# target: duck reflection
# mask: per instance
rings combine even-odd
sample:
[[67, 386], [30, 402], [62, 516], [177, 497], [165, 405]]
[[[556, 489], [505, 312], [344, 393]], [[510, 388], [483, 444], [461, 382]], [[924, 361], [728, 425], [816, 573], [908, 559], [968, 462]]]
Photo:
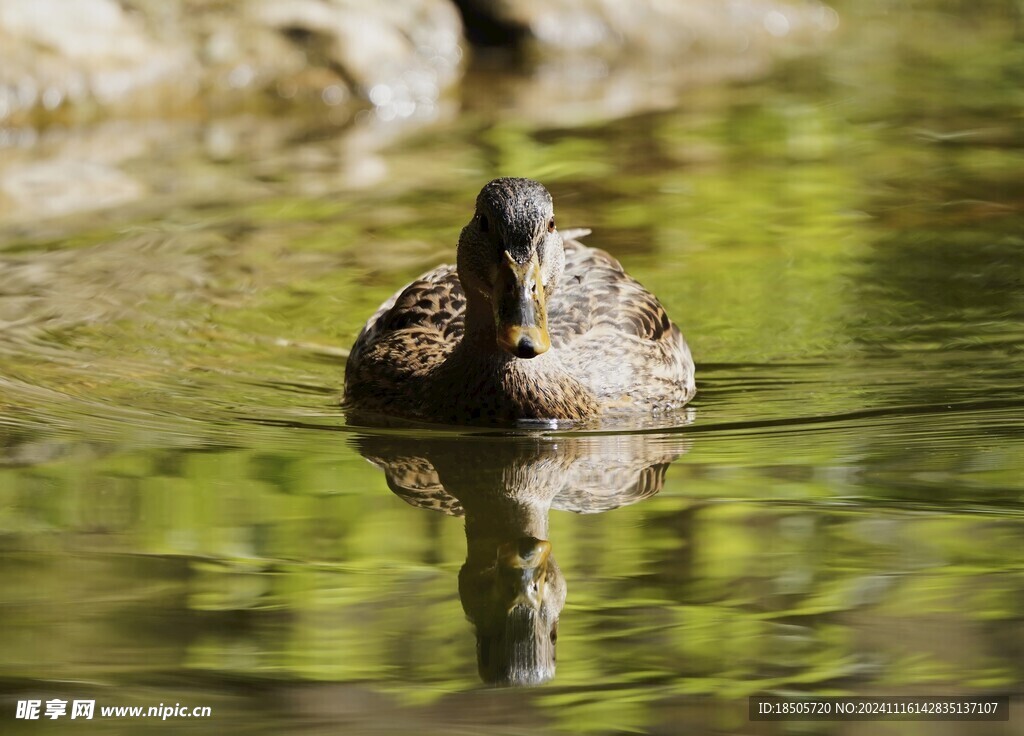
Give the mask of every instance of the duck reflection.
[[384, 470], [389, 488], [411, 505], [465, 518], [467, 557], [459, 575], [459, 591], [464, 611], [476, 629], [478, 670], [484, 682], [500, 685], [535, 685], [554, 677], [559, 617], [566, 599], [566, 581], [556, 561], [548, 535], [548, 514], [551, 509], [581, 513], [601, 513], [654, 496], [662, 487], [667, 466], [684, 452], [678, 434], [670, 442], [637, 435], [557, 437], [541, 435], [413, 438], [371, 434], [355, 441], [361, 454]]

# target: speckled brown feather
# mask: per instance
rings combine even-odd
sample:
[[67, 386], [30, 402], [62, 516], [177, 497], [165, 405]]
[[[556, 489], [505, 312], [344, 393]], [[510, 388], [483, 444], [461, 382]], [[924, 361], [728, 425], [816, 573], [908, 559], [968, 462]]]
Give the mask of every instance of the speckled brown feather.
[[606, 253], [567, 239], [565, 243], [565, 271], [548, 300], [548, 321], [553, 349], [529, 361], [491, 355], [467, 355], [468, 350], [456, 351], [465, 333], [465, 295], [453, 265], [442, 266], [418, 278], [385, 303], [367, 323], [353, 347], [346, 368], [346, 405], [354, 411], [452, 423], [498, 423], [531, 418], [582, 421], [610, 411], [650, 412], [682, 406], [694, 393], [692, 362], [684, 339], [655, 297], [624, 272], [619, 262]]
[[[639, 435], [595, 435], [587, 438], [565, 437], [541, 440], [474, 438], [469, 445], [464, 437], [410, 438], [371, 434], [354, 441], [359, 453], [385, 471], [389, 489], [411, 505], [459, 517], [464, 514], [461, 498], [498, 492], [508, 498], [549, 503], [555, 509], [577, 513], [599, 513], [633, 503], [657, 494], [663, 486], [667, 467], [682, 454], [682, 447], [658, 445]], [[473, 464], [472, 457], [483, 458], [488, 467], [482, 469]]]

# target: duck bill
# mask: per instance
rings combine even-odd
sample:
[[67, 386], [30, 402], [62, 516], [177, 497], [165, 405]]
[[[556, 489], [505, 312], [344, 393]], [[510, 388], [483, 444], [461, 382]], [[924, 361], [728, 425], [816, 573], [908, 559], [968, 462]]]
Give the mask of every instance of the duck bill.
[[509, 253], [505, 251], [505, 258], [499, 267], [493, 298], [494, 312], [498, 345], [507, 352], [519, 358], [532, 358], [547, 351], [550, 347], [544, 289], [540, 267], [535, 252], [527, 262], [521, 264], [515, 261]]
[[551, 547], [550, 542], [530, 537], [526, 537], [517, 541], [503, 544], [498, 549], [497, 562], [499, 589], [509, 591], [510, 597], [505, 602], [508, 611], [522, 604], [538, 611], [544, 597]]

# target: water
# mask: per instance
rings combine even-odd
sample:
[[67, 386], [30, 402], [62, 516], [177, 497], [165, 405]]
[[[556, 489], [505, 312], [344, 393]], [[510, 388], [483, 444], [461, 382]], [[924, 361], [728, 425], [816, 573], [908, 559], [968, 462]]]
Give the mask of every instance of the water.
[[[212, 122], [108, 123], [81, 134], [51, 129], [16, 154], [28, 160], [74, 144], [145, 139], [122, 163], [147, 194], [128, 203], [59, 219], [8, 209], [0, 222], [0, 609], [4, 711], [22, 697], [89, 698], [106, 705], [209, 704], [215, 716], [199, 728], [268, 732], [609, 733], [935, 733], [936, 724], [822, 724], [754, 730], [746, 718], [746, 695], [762, 691], [888, 694], [1022, 693], [1024, 646], [1024, 251], [1019, 7], [936, 5], [841, 7], [842, 34], [818, 55], [780, 62], [759, 82], [697, 86], [662, 110], [560, 127], [528, 112], [512, 116], [488, 97], [488, 72], [465, 88], [462, 111], [415, 130], [378, 121], [240, 117]], [[396, 287], [452, 255], [479, 184], [497, 173], [534, 176], [549, 185], [563, 226], [592, 226], [590, 243], [611, 251], [660, 298], [687, 335], [698, 364], [698, 395], [688, 413], [634, 431], [373, 429], [347, 426], [338, 406], [346, 350], [366, 317]], [[568, 594], [558, 624], [557, 675], [544, 687], [492, 689], [482, 683], [461, 569], [479, 538], [540, 531], [549, 540]], [[1019, 698], [1009, 724], [946, 724], [942, 733], [1017, 733]], [[136, 732], [138, 721], [97, 720], [81, 731]], [[169, 720], [159, 732], [176, 733], [198, 722]], [[487, 521], [467, 535], [461, 513]]]

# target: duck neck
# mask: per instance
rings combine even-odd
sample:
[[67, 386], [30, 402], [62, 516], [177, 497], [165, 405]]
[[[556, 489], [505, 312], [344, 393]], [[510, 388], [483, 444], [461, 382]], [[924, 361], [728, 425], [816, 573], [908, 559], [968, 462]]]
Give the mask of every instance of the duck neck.
[[497, 335], [492, 308], [489, 302], [481, 296], [473, 292], [467, 292], [466, 296], [465, 323], [465, 331], [459, 348], [476, 356], [485, 356], [491, 360], [510, 361], [514, 358], [500, 348], [497, 342]]
[[548, 533], [548, 514], [552, 501], [561, 489], [563, 482], [562, 473], [552, 472], [552, 457], [549, 449], [524, 438], [509, 438], [509, 442], [482, 452], [472, 449], [481, 446], [474, 442], [466, 442], [466, 450], [435, 454], [429, 458], [437, 473], [438, 481], [449, 494], [458, 499], [464, 510], [469, 556], [472, 560], [483, 558], [492, 563], [497, 545], [530, 536], [546, 540]]
[[459, 344], [452, 352], [439, 376], [444, 389], [437, 394], [443, 397], [445, 405], [435, 413], [449, 416], [458, 423], [465, 421], [506, 421], [526, 419], [586, 420], [597, 413], [597, 404], [593, 395], [562, 363], [556, 348], [530, 359], [516, 358], [499, 347], [491, 305], [484, 297], [467, 291], [464, 334]]
[[548, 540], [548, 514], [550, 506], [550, 498], [527, 499], [511, 498], [499, 490], [495, 492], [477, 494], [472, 500], [464, 500], [467, 546], [467, 563], [472, 567], [487, 567], [493, 563], [497, 549], [502, 544], [526, 537]]

